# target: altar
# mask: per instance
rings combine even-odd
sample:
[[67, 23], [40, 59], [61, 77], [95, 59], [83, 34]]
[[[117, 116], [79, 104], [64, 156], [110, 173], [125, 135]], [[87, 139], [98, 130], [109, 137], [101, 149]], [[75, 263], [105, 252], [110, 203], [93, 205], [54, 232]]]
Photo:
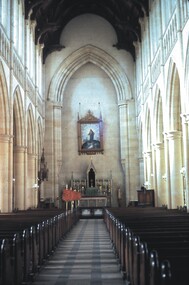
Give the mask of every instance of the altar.
[[90, 188], [86, 188], [85, 195], [88, 196], [95, 196], [99, 195], [100, 190], [98, 188], [94, 187], [88, 187]]
[[75, 178], [73, 173], [72, 172], [71, 183], [71, 188], [81, 193], [81, 196], [78, 207], [80, 208], [80, 217], [93, 217], [97, 215], [98, 217], [103, 215], [104, 208], [107, 207], [111, 207], [112, 182], [112, 175], [110, 172], [110, 177], [106, 178], [99, 178], [96, 172], [96, 170], [93, 164], [92, 159], [89, 166], [87, 169], [86, 173], [86, 177], [82, 178]]

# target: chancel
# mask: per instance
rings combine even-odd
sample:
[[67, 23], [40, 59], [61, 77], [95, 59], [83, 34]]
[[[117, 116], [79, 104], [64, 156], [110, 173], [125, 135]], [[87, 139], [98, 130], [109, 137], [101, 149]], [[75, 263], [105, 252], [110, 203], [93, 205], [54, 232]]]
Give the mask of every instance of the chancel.
[[[91, 157], [91, 159], [85, 173], [85, 177], [75, 177], [75, 175], [72, 171], [72, 174], [70, 184], [72, 188], [81, 193], [81, 197], [79, 202], [80, 214], [81, 219], [83, 216], [94, 217], [95, 212], [93, 211], [96, 210], [100, 211], [100, 215], [98, 211], [98, 217], [102, 217], [103, 215], [103, 209], [106, 207], [110, 207], [111, 205], [111, 196], [113, 183], [111, 171], [110, 172], [108, 177], [102, 177], [101, 175], [101, 171], [99, 174], [96, 170]], [[86, 211], [87, 208], [87, 213]]]
[[[56, 263], [57, 268], [50, 278], [60, 270], [53, 284], [97, 284], [156, 285], [189, 284], [188, 271], [189, 258], [188, 249], [189, 165], [189, 0], [21, 0], [0, 0], [0, 243], [1, 247], [0, 260], [0, 285], [17, 285], [31, 282], [58, 246], [63, 237], [67, 239], [66, 247], [71, 239], [74, 246], [61, 264]], [[112, 247], [120, 264], [118, 273], [111, 258]], [[109, 243], [113, 246], [106, 250], [111, 253], [108, 258], [99, 254]], [[47, 268], [41, 283], [46, 284], [50, 274]], [[82, 280], [82, 263], [86, 261], [85, 278]], [[81, 249], [84, 244], [86, 252], [86, 260]], [[108, 260], [113, 269], [110, 275], [108, 267]], [[53, 268], [53, 262], [46, 267]], [[81, 266], [77, 276], [77, 266]]]

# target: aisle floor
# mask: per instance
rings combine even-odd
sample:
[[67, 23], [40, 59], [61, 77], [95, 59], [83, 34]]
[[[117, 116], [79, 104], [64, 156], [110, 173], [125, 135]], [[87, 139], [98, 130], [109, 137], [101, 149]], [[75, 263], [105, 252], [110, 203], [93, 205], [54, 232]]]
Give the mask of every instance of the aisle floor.
[[35, 285], [106, 285], [121, 285], [126, 284], [122, 278], [118, 263], [114, 253], [110, 239], [103, 220], [99, 219], [82, 219], [77, 224], [59, 244], [54, 254], [49, 259], [47, 263], [42, 268], [32, 284]]

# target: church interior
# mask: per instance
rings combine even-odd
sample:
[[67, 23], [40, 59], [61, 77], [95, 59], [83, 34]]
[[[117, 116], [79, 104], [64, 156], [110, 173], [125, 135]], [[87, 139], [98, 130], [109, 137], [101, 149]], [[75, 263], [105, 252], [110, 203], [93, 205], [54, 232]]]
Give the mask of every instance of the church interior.
[[[125, 273], [129, 269], [126, 262], [127, 253], [122, 244], [121, 230], [130, 235], [122, 225], [125, 215], [129, 216], [136, 211], [145, 219], [152, 207], [159, 214], [158, 209], [171, 210], [169, 220], [176, 211], [187, 217], [189, 205], [189, 23], [189, 0], [20, 0], [0, 0], [0, 226], [5, 217], [23, 213], [28, 217], [32, 210], [36, 221], [46, 215], [51, 219], [54, 212], [58, 213], [57, 220], [64, 219], [65, 230], [57, 223], [59, 235], [52, 236], [52, 244], [69, 231], [79, 218], [74, 211], [80, 208], [82, 218], [98, 216], [93, 229], [102, 228], [96, 225], [102, 215]], [[132, 276], [138, 275], [131, 272], [125, 285], [174, 285], [174, 283], [165, 283], [158, 281], [146, 281], [140, 276], [140, 282]], [[0, 285], [20, 284], [19, 275], [15, 266], [15, 282], [0, 274]], [[64, 211], [70, 211], [67, 219], [60, 215]], [[188, 262], [189, 254], [182, 259]], [[25, 277], [30, 269], [25, 268]], [[119, 218], [119, 222], [115, 226], [114, 221]], [[168, 268], [164, 262], [161, 268]], [[183, 227], [188, 228], [187, 222]], [[186, 237], [188, 245], [188, 231]], [[144, 217], [141, 210], [145, 211]]]
[[[151, 0], [131, 1], [102, 1], [99, 5], [95, 0], [69, 1], [10, 1], [0, 0], [0, 107], [1, 111], [0, 146], [0, 208], [1, 212], [10, 212], [16, 209], [25, 210], [48, 202], [56, 207], [62, 207], [62, 193], [66, 186], [74, 188], [77, 183], [77, 190], [90, 188], [89, 168], [91, 164], [94, 172], [93, 185], [99, 192], [103, 188], [109, 188], [111, 195], [111, 206], [119, 206], [118, 192], [121, 197], [121, 206], [127, 206], [138, 199], [137, 192], [142, 187], [153, 189], [155, 206], [165, 205], [171, 209], [188, 206], [189, 173], [188, 90], [189, 83], [188, 28], [188, 0], [155, 1]], [[94, 132], [93, 137], [94, 143], [90, 143], [90, 128]]]

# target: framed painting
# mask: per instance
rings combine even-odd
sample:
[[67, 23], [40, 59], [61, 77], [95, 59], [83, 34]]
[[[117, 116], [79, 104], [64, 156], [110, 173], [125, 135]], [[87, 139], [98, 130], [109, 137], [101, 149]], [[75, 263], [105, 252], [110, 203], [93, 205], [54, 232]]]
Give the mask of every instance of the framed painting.
[[91, 111], [89, 110], [86, 116], [78, 120], [78, 150], [79, 154], [90, 154], [103, 153], [103, 127], [102, 120], [101, 118], [97, 118], [93, 115]]

